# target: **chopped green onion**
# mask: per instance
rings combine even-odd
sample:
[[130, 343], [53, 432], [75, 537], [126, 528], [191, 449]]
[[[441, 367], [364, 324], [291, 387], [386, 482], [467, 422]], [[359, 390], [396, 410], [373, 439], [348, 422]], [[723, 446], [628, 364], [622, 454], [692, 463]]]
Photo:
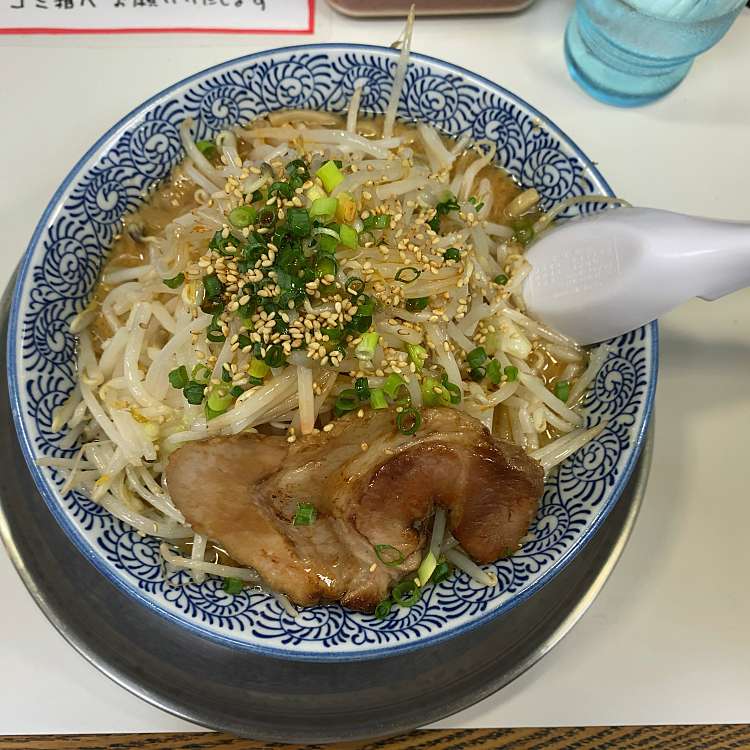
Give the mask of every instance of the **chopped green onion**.
[[388, 408], [388, 402], [382, 389], [378, 388], [370, 389], [370, 403], [372, 408], [376, 410]]
[[357, 298], [355, 303], [358, 309], [358, 315], [372, 315], [375, 306], [373, 298], [364, 294], [360, 294]]
[[516, 231], [515, 236], [516, 240], [525, 246], [529, 244], [532, 240], [534, 236], [534, 232], [533, 227], [529, 226], [520, 229]]
[[336, 417], [340, 417], [344, 414], [357, 409], [359, 405], [359, 398], [357, 392], [353, 389], [345, 389], [338, 394], [334, 407], [334, 413]]
[[467, 355], [467, 361], [471, 369], [476, 369], [483, 365], [487, 359], [487, 354], [483, 347], [477, 347], [469, 352]]
[[447, 389], [441, 385], [438, 381], [430, 377], [426, 377], [422, 382], [421, 389], [423, 404], [428, 407], [446, 406], [451, 402], [451, 398]]
[[320, 218], [324, 220], [328, 220], [332, 219], [336, 212], [338, 205], [338, 201], [336, 198], [326, 197], [321, 197], [314, 200], [313, 201], [309, 211], [310, 218]]
[[351, 295], [360, 295], [364, 290], [365, 286], [365, 282], [361, 278], [357, 277], [350, 277], [345, 284], [345, 290]]
[[429, 551], [422, 560], [417, 572], [417, 576], [419, 579], [421, 586], [425, 586], [429, 581], [437, 566], [437, 561], [432, 551]]
[[358, 334], [367, 332], [372, 324], [372, 315], [363, 315], [357, 314], [352, 320], [350, 326], [353, 331]]
[[214, 274], [203, 277], [203, 284], [206, 298], [213, 299], [219, 296], [222, 291], [222, 285], [218, 278], [215, 274]]
[[445, 561], [438, 562], [431, 577], [431, 583], [437, 584], [447, 579], [451, 573], [451, 565]]
[[445, 250], [443, 257], [445, 261], [460, 261], [460, 250], [455, 247], [450, 247]]
[[490, 380], [492, 382], [497, 385], [501, 382], [502, 374], [500, 363], [497, 360], [493, 359], [486, 365], [486, 375]]
[[209, 421], [214, 418], [221, 415], [221, 413], [212, 411], [208, 405], [206, 405], [208, 404], [204, 405], [204, 410], [206, 417], [207, 420]]
[[338, 265], [334, 257], [330, 255], [324, 255], [318, 258], [316, 265], [316, 270], [318, 277], [322, 279], [326, 276], [336, 276], [338, 269]]
[[313, 523], [317, 515], [315, 506], [310, 503], [299, 502], [294, 516], [292, 521], [293, 525], [300, 526], [308, 526]]
[[340, 241], [347, 247], [354, 250], [357, 249], [359, 242], [358, 234], [355, 229], [343, 223], [340, 227]]
[[411, 435], [415, 434], [421, 425], [421, 416], [418, 410], [411, 406], [396, 414], [396, 425], [399, 432], [405, 435]]
[[[340, 241], [338, 232], [327, 228], [322, 228], [319, 232], [317, 235], [318, 240], [319, 250], [324, 253], [330, 254], [334, 253]], [[323, 233], [322, 229], [326, 229], [331, 232], [331, 234]], [[336, 226], [338, 229], [337, 225], [328, 225], [331, 227]]]
[[392, 606], [392, 601], [389, 599], [385, 599], [378, 603], [375, 609], [375, 617], [378, 619], [384, 619], [390, 614]]
[[391, 216], [388, 214], [382, 214], [378, 215], [371, 215], [362, 221], [364, 230], [385, 230], [390, 224]]
[[299, 207], [291, 207], [287, 209], [286, 218], [289, 229], [293, 237], [305, 237], [309, 236], [312, 228], [310, 216], [306, 208]]
[[210, 390], [207, 398], [206, 405], [212, 416], [217, 416], [225, 412], [233, 402], [234, 398], [231, 394], [226, 386], [221, 385], [215, 387]]
[[183, 273], [179, 273], [174, 277], [168, 279], [164, 279], [163, 282], [166, 286], [172, 289], [176, 289], [178, 287], [183, 283], [185, 278]]
[[231, 382], [232, 378], [231, 370], [226, 367], [223, 367], [221, 373], [221, 380], [224, 382]]
[[243, 590], [244, 584], [240, 579], [234, 578], [228, 577], [230, 578], [225, 578], [222, 587], [225, 592], [231, 595], [235, 595], [239, 594]]
[[227, 245], [235, 243], [235, 238], [231, 235], [224, 237], [223, 229], [219, 229], [214, 234], [208, 245], [209, 249], [223, 254], [227, 254]]
[[272, 368], [278, 368], [285, 364], [286, 360], [282, 347], [278, 344], [274, 344], [267, 349], [264, 360], [267, 365]]
[[344, 176], [339, 168], [334, 161], [327, 161], [317, 170], [316, 174], [320, 179], [326, 192], [330, 193], [334, 188], [344, 180]]
[[448, 193], [448, 198], [441, 202], [435, 206], [435, 216], [427, 222], [428, 226], [435, 232], [438, 232], [440, 228], [440, 222], [441, 216], [446, 215], [452, 211], [458, 211], [460, 207], [454, 196]]
[[237, 385], [239, 386], [234, 386], [230, 391], [230, 392], [235, 399], [238, 398], [244, 393], [244, 389], [241, 386]]
[[461, 403], [461, 389], [454, 383], [443, 383], [443, 387], [448, 392], [448, 396], [450, 399], [450, 401], [453, 405]]
[[405, 284], [411, 283], [417, 280], [421, 274], [421, 271], [415, 267], [405, 267], [399, 269], [395, 275], [395, 280]]
[[183, 389], [188, 384], [189, 378], [187, 370], [185, 366], [180, 366], [169, 373], [168, 377], [171, 387], [178, 389]]
[[503, 273], [496, 275], [493, 280], [495, 284], [501, 285], [505, 285], [507, 284], [509, 279], [507, 275]]
[[196, 381], [202, 384], [207, 384], [211, 376], [211, 369], [203, 364], [197, 364], [193, 369], [191, 374], [191, 378]]
[[324, 198], [327, 197], [326, 193], [316, 184], [314, 184], [307, 190], [306, 195], [312, 203], [313, 202], [320, 198]]
[[291, 238], [290, 230], [286, 223], [277, 223], [277, 224], [271, 237], [271, 243], [295, 256], [302, 252], [300, 248], [299, 252], [296, 248], [289, 246], [289, 242]]
[[261, 380], [266, 377], [270, 371], [270, 367], [267, 363], [260, 359], [252, 358], [248, 372], [251, 377], [261, 379]]
[[294, 192], [291, 186], [287, 182], [277, 181], [272, 183], [268, 191], [269, 197], [275, 193], [288, 199], [292, 198]]
[[484, 206], [485, 205], [483, 201], [478, 201], [478, 200], [475, 196], [471, 196], [468, 200], [473, 205], [474, 205], [476, 211], [479, 212]]
[[477, 382], [481, 382], [485, 378], [486, 374], [486, 367], [480, 367], [478, 368], [472, 368], [469, 373], [469, 375], [473, 381]]
[[406, 382], [402, 376], [395, 373], [390, 373], [383, 384], [383, 390], [390, 399], [395, 399], [398, 392], [402, 386], [406, 386]]
[[208, 158], [210, 158], [218, 153], [216, 145], [213, 140], [200, 140], [196, 142], [196, 146], [201, 153]]
[[257, 223], [264, 228], [270, 228], [276, 223], [277, 215], [276, 210], [271, 206], [265, 206], [258, 212], [257, 219]]
[[218, 312], [213, 315], [212, 320], [207, 329], [207, 337], [210, 342], [222, 342], [226, 340], [226, 337], [222, 331], [221, 325], [219, 321], [219, 314]]
[[449, 395], [450, 403], [454, 405], [459, 404], [462, 398], [462, 394], [460, 388], [456, 384], [449, 382], [443, 384], [443, 387], [448, 391]]
[[355, 380], [354, 389], [356, 393], [359, 400], [364, 401], [369, 399], [371, 394], [370, 392], [368, 379], [365, 377], [360, 377]]
[[570, 394], [570, 385], [568, 381], [564, 380], [557, 382], [554, 387], [554, 395], [563, 402], [567, 402]]
[[450, 401], [451, 404], [455, 405], [461, 403], [462, 395], [460, 388], [456, 384], [449, 382], [447, 374], [445, 374], [442, 379], [441, 384], [444, 389], [448, 392]]
[[238, 228], [244, 228], [253, 224], [257, 216], [255, 208], [249, 205], [242, 205], [231, 210], [228, 216], [229, 223]]
[[201, 404], [203, 400], [205, 391], [205, 385], [191, 379], [183, 389], [183, 394], [188, 403], [194, 405]]
[[420, 345], [414, 344], [408, 344], [407, 346], [408, 354], [410, 361], [414, 363], [415, 367], [418, 371], [421, 371], [428, 354], [427, 350]]
[[404, 555], [394, 546], [386, 544], [376, 544], [374, 547], [375, 552], [379, 560], [385, 565], [389, 567], [396, 567], [405, 561]]
[[285, 167], [287, 174], [308, 174], [308, 167], [305, 161], [301, 158], [297, 158], [289, 162]]
[[324, 327], [320, 329], [323, 336], [328, 338], [328, 340], [335, 343], [341, 340], [344, 331], [340, 328]]
[[355, 356], [360, 359], [366, 360], [370, 360], [374, 357], [375, 349], [378, 344], [379, 338], [379, 334], [375, 332], [363, 333], [359, 343], [355, 349]]
[[518, 375], [518, 368], [514, 366], [506, 366], [504, 369], [504, 374], [508, 382], [512, 382], [516, 380]]
[[428, 304], [429, 298], [427, 297], [423, 297], [419, 298], [413, 298], [407, 299], [405, 303], [405, 307], [407, 311], [416, 312], [420, 311], [426, 308]]
[[261, 239], [260, 236], [250, 235], [242, 245], [241, 250], [241, 255], [243, 260], [255, 263], [266, 250], [266, 246]]
[[396, 585], [392, 592], [394, 601], [401, 606], [406, 607], [411, 607], [419, 601], [421, 594], [420, 589], [412, 579], [408, 579]]

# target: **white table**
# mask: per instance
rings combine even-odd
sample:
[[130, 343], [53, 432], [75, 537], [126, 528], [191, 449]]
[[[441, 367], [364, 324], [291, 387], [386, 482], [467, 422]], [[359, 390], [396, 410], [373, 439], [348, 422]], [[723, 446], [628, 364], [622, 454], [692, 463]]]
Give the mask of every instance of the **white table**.
[[[661, 324], [661, 371], [656, 404], [656, 437], [653, 469], [644, 506], [631, 542], [605, 590], [574, 630], [551, 654], [503, 692], [444, 722], [443, 727], [535, 726], [662, 723], [750, 722], [750, 595], [745, 574], [750, 570], [750, 502], [746, 479], [749, 458], [743, 444], [750, 421], [750, 291], [710, 304], [696, 301], [667, 316]], [[495, 80], [539, 106], [595, 158], [617, 192], [637, 204], [729, 218], [749, 218], [748, 185], [750, 165], [750, 11], [745, 11], [721, 45], [699, 60], [684, 84], [665, 100], [637, 111], [609, 108], [589, 98], [569, 80], [562, 58], [562, 35], [571, 0], [541, 0], [528, 12], [510, 17], [418, 21], [413, 48], [455, 62]], [[318, 41], [390, 42], [398, 36], [400, 21], [365, 22], [342, 18], [320, 4], [315, 37], [246, 37], [6, 38], [0, 41], [0, 95], [3, 139], [0, 208], [3, 231], [1, 279], [4, 284], [21, 255], [39, 215], [68, 169], [101, 132], [155, 91], [208, 65], [264, 47]], [[145, 704], [105, 678], [78, 656], [49, 625], [24, 589], [4, 552], [0, 549], [0, 663], [4, 674], [0, 712], [0, 734], [22, 733], [160, 731], [190, 729], [189, 725]]]

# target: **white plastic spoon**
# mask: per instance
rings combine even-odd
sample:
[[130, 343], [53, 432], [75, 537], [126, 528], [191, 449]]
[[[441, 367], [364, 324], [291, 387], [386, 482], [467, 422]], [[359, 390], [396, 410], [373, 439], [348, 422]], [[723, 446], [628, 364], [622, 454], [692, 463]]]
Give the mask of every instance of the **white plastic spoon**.
[[530, 314], [583, 345], [609, 339], [645, 324], [695, 296], [710, 301], [750, 285], [750, 223], [711, 220], [659, 210], [640, 208], [621, 208], [570, 220], [544, 234], [529, 247], [526, 256], [532, 268], [523, 286], [523, 295]]

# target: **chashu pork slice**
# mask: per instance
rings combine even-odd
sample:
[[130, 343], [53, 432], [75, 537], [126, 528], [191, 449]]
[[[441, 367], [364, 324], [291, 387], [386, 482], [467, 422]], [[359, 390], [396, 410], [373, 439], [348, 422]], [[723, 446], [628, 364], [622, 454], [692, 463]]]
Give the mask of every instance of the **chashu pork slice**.
[[[392, 411], [368, 411], [362, 419], [352, 414], [335, 421], [331, 430], [299, 438], [291, 445], [284, 437], [245, 434], [186, 444], [171, 455], [167, 467], [167, 485], [174, 503], [195, 530], [222, 546], [239, 563], [256, 569], [268, 585], [301, 605], [338, 601], [354, 610], [371, 611], [397, 581], [418, 567], [437, 505], [447, 510], [448, 526], [467, 553], [479, 563], [488, 563], [516, 549], [534, 516], [543, 488], [543, 467], [515, 445], [494, 438], [478, 420], [451, 408], [422, 409], [422, 424], [414, 436], [398, 432]], [[315, 522], [305, 526], [292, 523], [299, 503], [310, 503], [316, 507]]]

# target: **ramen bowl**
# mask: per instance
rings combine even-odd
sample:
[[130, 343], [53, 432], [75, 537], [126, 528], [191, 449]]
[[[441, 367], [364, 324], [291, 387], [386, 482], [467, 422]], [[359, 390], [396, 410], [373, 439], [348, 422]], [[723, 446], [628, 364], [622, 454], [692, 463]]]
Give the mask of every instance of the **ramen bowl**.
[[[387, 105], [398, 52], [381, 47], [335, 44], [276, 49], [226, 62], [179, 82], [139, 106], [103, 135], [73, 168], [51, 200], [34, 233], [20, 269], [12, 306], [8, 349], [10, 389], [16, 427], [28, 467], [47, 506], [80, 552], [107, 578], [132, 597], [133, 606], [145, 605], [184, 627], [235, 647], [293, 659], [368, 659], [433, 644], [498, 617], [542, 587], [580, 551], [618, 500], [638, 457], [652, 406], [657, 370], [657, 333], [655, 323], [613, 340], [607, 357], [581, 408], [587, 424], [608, 423], [605, 429], [548, 477], [539, 509], [520, 552], [487, 567], [498, 576], [496, 587], [481, 586], [462, 573], [426, 590], [420, 601], [383, 619], [333, 606], [306, 607], [295, 619], [270, 594], [248, 589], [234, 595], [226, 592], [218, 578], [196, 584], [186, 571], [165, 571], [157, 539], [144, 537], [78, 491], [62, 492], [64, 473], [39, 463], [41, 458], [72, 458], [78, 453], [78, 436], [52, 430], [53, 414], [75, 386], [75, 339], [69, 323], [87, 304], [123, 215], [136, 209], [148, 191], [184, 157], [178, 127], [187, 116], [196, 120], [197, 138], [211, 138], [221, 129], [271, 111], [293, 108], [343, 111], [357, 83], [363, 83], [362, 111], [383, 112]], [[496, 142], [499, 163], [525, 187], [536, 187], [545, 209], [571, 196], [589, 194], [613, 195], [606, 181], [575, 143], [543, 114], [497, 84], [444, 61], [413, 54], [399, 105], [400, 118], [427, 122], [453, 137], [463, 134]], [[565, 213], [563, 218], [602, 207], [589, 202]]]

